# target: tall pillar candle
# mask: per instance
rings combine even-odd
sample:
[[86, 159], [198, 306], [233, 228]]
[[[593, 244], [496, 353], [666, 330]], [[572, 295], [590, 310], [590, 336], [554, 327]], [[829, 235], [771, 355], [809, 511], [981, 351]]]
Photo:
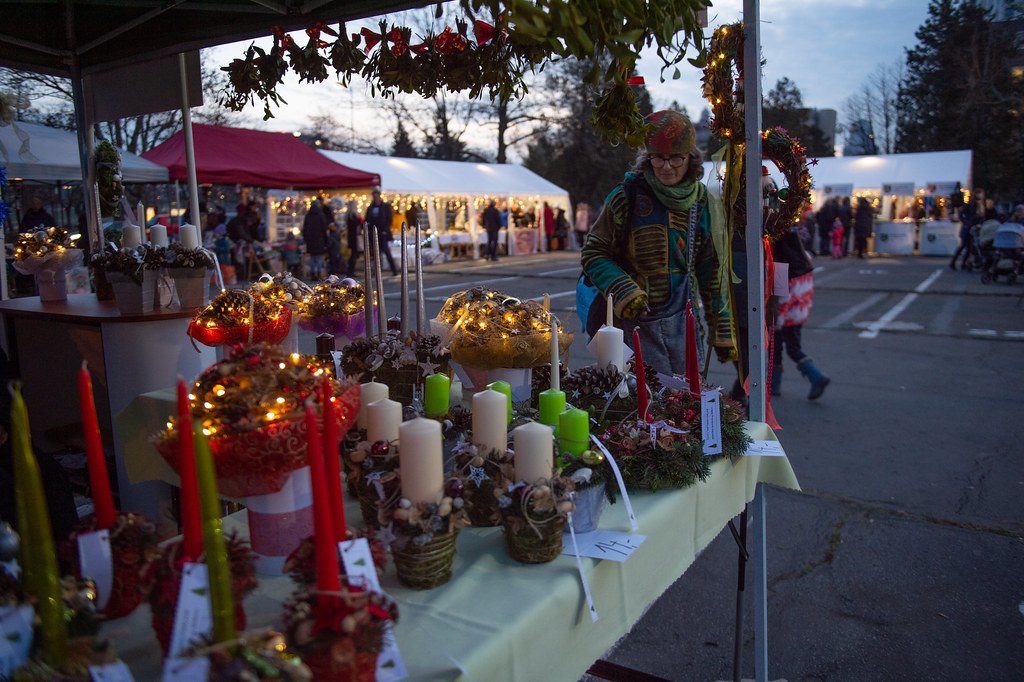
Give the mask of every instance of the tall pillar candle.
[[425, 310], [425, 301], [423, 285], [424, 281], [424, 275], [422, 265], [422, 251], [421, 230], [418, 219], [415, 229], [415, 246], [414, 250], [415, 258], [416, 286], [417, 330], [418, 335], [422, 336], [426, 334], [428, 328]]
[[169, 243], [167, 231], [167, 227], [158, 223], [150, 227], [150, 241], [154, 247], [167, 247]]
[[489, 383], [487, 386], [488, 389], [496, 391], [506, 396], [506, 416], [507, 424], [511, 424], [513, 419], [512, 400], [512, 394], [511, 385], [506, 381], [501, 380]]
[[47, 662], [54, 666], [61, 666], [66, 662], [68, 633], [64, 617], [60, 580], [49, 514], [37, 459], [32, 451], [30, 429], [27, 410], [20, 387], [13, 388], [11, 411], [11, 435], [15, 488], [15, 501], [21, 552], [20, 560], [25, 593], [36, 600], [36, 613], [43, 654]]
[[221, 507], [213, 460], [207, 439], [201, 429], [194, 429], [194, 444], [196, 459], [196, 471], [202, 518], [204, 552], [209, 579], [213, 643], [235, 640], [235, 612], [231, 587], [230, 567], [222, 528]]
[[648, 397], [646, 379], [646, 369], [644, 365], [642, 349], [640, 336], [638, 327], [633, 329], [633, 344], [637, 392], [638, 412], [638, 416], [641, 421], [647, 421], [648, 403]]
[[362, 231], [364, 250], [363, 254], [364, 258], [364, 320], [365, 334], [367, 338], [372, 338], [374, 334], [373, 329], [374, 324], [373, 313], [374, 290], [371, 272], [372, 270], [372, 251], [370, 247], [370, 230], [364, 221], [362, 227]]
[[196, 472], [193, 427], [193, 422], [188, 394], [188, 389], [184, 379], [179, 377], [177, 387], [177, 405], [180, 489], [180, 513], [185, 561], [196, 561], [203, 552], [200, 502]]
[[589, 447], [590, 438], [589, 423], [589, 414], [582, 409], [574, 408], [564, 411], [559, 418], [559, 445], [560, 451], [569, 453], [578, 456]]
[[477, 393], [472, 397], [472, 432], [473, 442], [481, 450], [481, 454], [486, 455], [495, 450], [502, 454], [506, 451], [508, 443], [507, 430], [507, 396], [494, 390], [488, 389]]
[[387, 385], [379, 382], [371, 381], [360, 385], [360, 403], [359, 410], [357, 414], [357, 428], [362, 429], [367, 429], [367, 407], [370, 403], [389, 398], [389, 389]]
[[182, 247], [186, 249], [197, 249], [201, 245], [198, 228], [190, 224], [185, 224], [180, 226], [179, 231], [179, 237]]
[[371, 444], [380, 441], [390, 442], [399, 438], [399, 428], [402, 418], [402, 406], [399, 402], [388, 399], [382, 399], [369, 404], [367, 408], [367, 439]]
[[97, 417], [91, 378], [87, 365], [83, 361], [79, 375], [79, 385], [80, 405], [90, 485], [94, 505], [97, 529], [111, 529], [116, 521], [116, 513], [108, 475], [107, 465], [101, 439], [100, 429]]
[[332, 382], [326, 375], [321, 382], [321, 396], [323, 423], [323, 442], [325, 473], [334, 529], [337, 543], [347, 539], [345, 514], [341, 480], [341, 472], [339, 446], [339, 432], [337, 418], [337, 407], [334, 401]]
[[463, 402], [463, 388], [461, 380], [456, 377], [451, 382], [449, 392], [449, 406], [461, 406]]
[[400, 438], [399, 458], [401, 495], [415, 504], [419, 502], [436, 503], [440, 500], [443, 487], [443, 453], [441, 424], [435, 420], [423, 418], [417, 418], [403, 423], [399, 428]]
[[401, 298], [400, 309], [400, 335], [403, 340], [407, 337], [410, 329], [409, 298], [409, 281], [407, 224], [403, 221], [401, 225], [401, 234], [400, 238], [401, 252], [401, 273], [400, 294]]
[[606, 300], [606, 325], [610, 327], [614, 326], [614, 295], [608, 292]]
[[559, 416], [566, 408], [566, 397], [564, 392], [560, 390], [556, 390], [552, 388], [541, 392], [538, 397], [539, 401], [539, 422], [551, 427], [557, 432], [559, 425]]
[[609, 364], [614, 365], [620, 373], [624, 367], [624, 337], [622, 329], [607, 325], [600, 328], [596, 333], [594, 340], [598, 368], [603, 369], [607, 368]]
[[[143, 203], [139, 201], [136, 207], [136, 214], [135, 218], [138, 225], [144, 230], [146, 225], [145, 211], [145, 207]], [[166, 237], [166, 228], [164, 228], [165, 234]]]
[[314, 521], [314, 553], [316, 569], [317, 590], [327, 592], [338, 592], [341, 588], [337, 541], [332, 516], [322, 449], [315, 408], [311, 400], [305, 407], [305, 420], [307, 431], [307, 454], [313, 493]]
[[690, 392], [695, 395], [700, 395], [701, 389], [700, 371], [697, 350], [697, 345], [695, 323], [692, 306], [692, 301], [688, 301], [686, 308], [686, 337], [685, 360], [685, 370]]
[[372, 235], [373, 250], [375, 254], [374, 263], [374, 272], [376, 291], [376, 299], [378, 323], [378, 335], [382, 338], [386, 336], [388, 327], [387, 320], [387, 315], [383, 289], [383, 282], [381, 256], [379, 245], [379, 235], [377, 227], [373, 226], [371, 231]]
[[423, 401], [424, 413], [427, 417], [434, 417], [447, 414], [449, 410], [450, 394], [450, 380], [447, 375], [435, 373], [425, 377], [424, 397]]
[[142, 237], [141, 228], [137, 226], [129, 224], [125, 224], [122, 229], [122, 248], [134, 248], [142, 244]]
[[540, 479], [551, 479], [554, 463], [554, 438], [551, 429], [544, 425], [536, 422], [528, 422], [513, 430], [515, 480], [524, 480], [531, 485]]
[[550, 389], [556, 391], [560, 391], [560, 369], [559, 346], [558, 340], [559, 338], [559, 326], [557, 321], [554, 316], [550, 316], [551, 322], [550, 326], [551, 340], [551, 368]]

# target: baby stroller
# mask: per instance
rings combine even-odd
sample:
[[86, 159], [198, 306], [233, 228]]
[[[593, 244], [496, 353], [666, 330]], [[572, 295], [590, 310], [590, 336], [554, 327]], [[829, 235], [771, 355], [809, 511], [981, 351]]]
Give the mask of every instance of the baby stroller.
[[996, 232], [992, 242], [993, 255], [981, 277], [981, 281], [986, 284], [998, 280], [999, 276], [1005, 276], [1008, 283], [1013, 284], [1024, 271], [1024, 225], [1013, 223], [1004, 223]]

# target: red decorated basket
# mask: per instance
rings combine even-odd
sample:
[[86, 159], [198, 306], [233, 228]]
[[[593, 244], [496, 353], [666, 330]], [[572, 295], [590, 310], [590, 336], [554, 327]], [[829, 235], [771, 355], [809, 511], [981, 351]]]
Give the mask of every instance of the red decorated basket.
[[290, 309], [282, 306], [277, 317], [257, 320], [253, 325], [207, 326], [202, 323], [200, 315], [195, 317], [190, 321], [187, 334], [200, 343], [212, 347], [235, 344], [258, 343], [262, 342], [276, 344], [281, 343], [288, 334], [291, 326], [292, 313]]

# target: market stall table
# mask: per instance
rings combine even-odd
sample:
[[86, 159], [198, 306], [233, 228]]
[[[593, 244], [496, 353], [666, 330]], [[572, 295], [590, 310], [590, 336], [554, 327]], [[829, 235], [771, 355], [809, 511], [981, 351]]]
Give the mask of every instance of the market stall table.
[[929, 256], [953, 256], [960, 243], [959, 236], [960, 224], [947, 221], [930, 221], [920, 224], [920, 235], [919, 254]]
[[912, 221], [904, 222], [888, 222], [878, 223], [874, 228], [874, 249], [877, 253], [895, 255], [910, 255], [914, 252], [916, 237], [916, 224]]
[[[452, 581], [431, 591], [416, 591], [400, 587], [390, 563], [382, 587], [398, 601], [400, 614], [395, 634], [411, 680], [575, 680], [629, 631], [650, 605], [691, 565], [695, 558], [753, 498], [759, 482], [796, 489], [799, 485], [786, 456], [754, 457], [714, 462], [709, 480], [684, 489], [631, 495], [641, 534], [648, 537], [632, 557], [624, 563], [583, 558], [583, 566], [600, 618], [591, 623], [573, 556], [562, 555], [550, 564], [522, 565], [507, 557], [500, 528], [469, 528], [460, 533]], [[107, 625], [103, 633], [115, 640], [120, 656], [130, 664], [137, 679], [157, 679], [160, 666], [148, 620], [147, 606], [131, 616]], [[281, 603], [293, 589], [288, 577], [261, 579], [259, 589], [245, 602], [250, 628], [280, 627]], [[606, 509], [599, 528], [628, 532], [629, 526], [621, 502]], [[763, 423], [749, 423], [746, 430], [754, 439], [775, 440], [773, 432]], [[246, 534], [245, 513], [229, 515], [224, 526]], [[358, 507], [350, 500], [347, 518], [359, 519]], [[733, 593], [722, 593], [722, 600], [732, 600]]]
[[94, 379], [98, 414], [105, 442], [113, 445], [121, 510], [142, 512], [153, 518], [167, 518], [171, 489], [164, 483], [146, 482], [128, 477], [120, 435], [110, 416], [123, 410], [140, 394], [173, 384], [179, 374], [191, 379], [215, 361], [213, 349], [201, 347], [197, 353], [185, 332], [194, 310], [160, 309], [145, 315], [121, 315], [114, 301], [98, 301], [94, 294], [70, 294], [67, 301], [41, 302], [37, 296], [0, 302], [7, 351], [24, 385], [24, 394], [30, 413], [34, 439], [42, 446], [52, 448], [64, 445], [47, 438], [56, 428], [81, 423], [76, 384], [82, 360], [87, 360]]

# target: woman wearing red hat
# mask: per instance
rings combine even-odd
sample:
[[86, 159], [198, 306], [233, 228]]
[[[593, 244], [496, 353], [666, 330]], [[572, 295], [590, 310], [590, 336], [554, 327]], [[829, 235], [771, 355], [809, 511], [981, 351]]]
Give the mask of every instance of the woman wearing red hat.
[[[582, 251], [583, 273], [605, 297], [612, 294], [616, 319], [627, 335], [639, 327], [646, 361], [661, 373], [683, 375], [685, 362], [685, 309], [687, 301], [693, 301], [695, 311], [702, 307], [712, 343], [724, 354], [731, 348], [725, 251], [728, 247], [718, 198], [711, 196], [700, 180], [703, 160], [695, 144], [695, 131], [690, 121], [681, 113], [665, 109], [647, 117], [652, 127], [635, 167], [609, 194]], [[588, 332], [595, 333], [604, 312], [600, 305], [593, 305], [587, 322]]]

